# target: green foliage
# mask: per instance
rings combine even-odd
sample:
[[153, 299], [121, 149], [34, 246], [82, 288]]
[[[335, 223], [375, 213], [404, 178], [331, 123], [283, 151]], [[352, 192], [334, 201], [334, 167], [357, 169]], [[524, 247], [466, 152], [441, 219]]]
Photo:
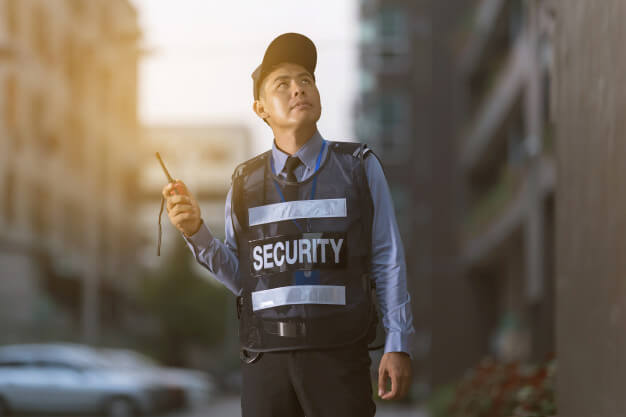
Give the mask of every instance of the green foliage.
[[456, 385], [454, 384], [447, 384], [440, 387], [434, 391], [428, 400], [427, 403], [428, 410], [431, 417], [450, 417], [449, 408], [454, 400]]
[[433, 417], [540, 417], [555, 416], [556, 408], [554, 393], [554, 384], [556, 368], [555, 359], [539, 366], [523, 365], [516, 363], [499, 363], [487, 357], [475, 367], [470, 369], [461, 380], [451, 385], [445, 386], [435, 390], [429, 401], [429, 409]]
[[146, 308], [159, 322], [162, 332], [156, 342], [161, 346], [159, 355], [168, 362], [175, 363], [184, 362], [184, 349], [188, 344], [201, 345], [207, 347], [215, 346], [223, 339], [225, 332], [226, 314], [234, 314], [234, 303], [232, 297], [225, 288], [211, 284], [204, 279], [195, 275], [193, 271], [189, 251], [182, 245], [176, 248], [173, 254], [166, 259], [164, 266], [156, 273], [147, 275], [142, 281], [141, 297]]

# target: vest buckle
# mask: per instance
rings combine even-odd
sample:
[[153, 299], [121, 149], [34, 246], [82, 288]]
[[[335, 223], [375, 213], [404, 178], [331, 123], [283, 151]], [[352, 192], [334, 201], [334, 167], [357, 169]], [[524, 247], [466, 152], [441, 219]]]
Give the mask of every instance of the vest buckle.
[[304, 321], [265, 321], [263, 324], [264, 329], [267, 333], [278, 336], [291, 338], [302, 337], [306, 335], [306, 326]]

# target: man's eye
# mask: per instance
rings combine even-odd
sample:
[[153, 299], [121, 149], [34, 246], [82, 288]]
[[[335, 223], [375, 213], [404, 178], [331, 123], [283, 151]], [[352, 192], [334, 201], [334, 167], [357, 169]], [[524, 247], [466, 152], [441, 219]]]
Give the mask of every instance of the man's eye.
[[278, 88], [286, 87], [287, 85], [287, 83], [285, 82], [281, 82], [280, 84], [279, 82]]
[[301, 80], [303, 81], [302, 82], [305, 84], [311, 84], [311, 80], [310, 80], [306, 78]]

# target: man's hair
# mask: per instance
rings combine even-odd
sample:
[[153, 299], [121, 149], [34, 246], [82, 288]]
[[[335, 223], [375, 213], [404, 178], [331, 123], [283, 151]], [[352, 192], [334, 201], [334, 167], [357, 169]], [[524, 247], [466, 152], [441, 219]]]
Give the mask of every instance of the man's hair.
[[[284, 63], [279, 63], [271, 66], [269, 70], [267, 71], [267, 75], [262, 79], [258, 89], [259, 100], [264, 97], [265, 93], [264, 92], [264, 87], [266, 83], [266, 81], [269, 75], [281, 65]], [[262, 120], [269, 126], [271, 127], [271, 126], [268, 121], [264, 117]]]

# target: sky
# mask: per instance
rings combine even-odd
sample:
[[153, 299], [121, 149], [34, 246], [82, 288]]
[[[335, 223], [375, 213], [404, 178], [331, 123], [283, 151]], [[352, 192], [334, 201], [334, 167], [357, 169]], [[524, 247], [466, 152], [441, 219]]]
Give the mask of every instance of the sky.
[[332, 140], [354, 140], [352, 113], [355, 100], [358, 76], [357, 47], [358, 25], [358, 0], [319, 0], [312, 2], [289, 0], [268, 0], [264, 1], [244, 0], [227, 1], [205, 0], [131, 0], [138, 10], [146, 53], [140, 64], [139, 106], [140, 118], [144, 124], [181, 123], [234, 123], [249, 126], [255, 148], [250, 151], [255, 154], [271, 147], [272, 132], [252, 111], [252, 86], [251, 73], [261, 61], [266, 47], [277, 36], [285, 32], [300, 32], [312, 38], [319, 52], [316, 79], [322, 100], [322, 114], [318, 127], [323, 136]]

